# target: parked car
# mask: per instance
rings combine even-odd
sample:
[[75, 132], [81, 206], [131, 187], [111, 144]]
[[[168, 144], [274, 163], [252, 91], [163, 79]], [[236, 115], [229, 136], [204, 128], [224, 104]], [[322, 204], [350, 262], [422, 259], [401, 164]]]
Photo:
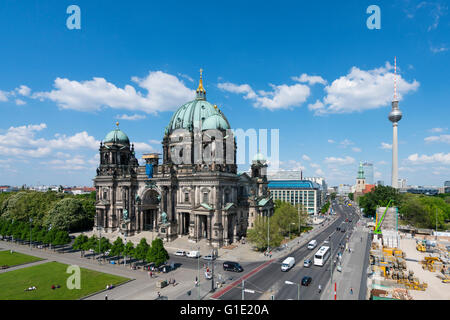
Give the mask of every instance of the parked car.
[[312, 278], [309, 276], [304, 276], [302, 279], [301, 283], [303, 286], [307, 286], [312, 282]]
[[204, 256], [203, 259], [208, 261], [212, 261], [216, 259], [217, 258], [213, 255], [209, 254], [209, 255]]
[[312, 263], [311, 259], [305, 259], [304, 262], [304, 267], [310, 267]]
[[186, 256], [186, 251], [182, 250], [177, 250], [175, 253], [176, 256]]
[[236, 262], [227, 261], [223, 263], [223, 270], [226, 271], [242, 272], [243, 270], [243, 269], [240, 265], [240, 264]]

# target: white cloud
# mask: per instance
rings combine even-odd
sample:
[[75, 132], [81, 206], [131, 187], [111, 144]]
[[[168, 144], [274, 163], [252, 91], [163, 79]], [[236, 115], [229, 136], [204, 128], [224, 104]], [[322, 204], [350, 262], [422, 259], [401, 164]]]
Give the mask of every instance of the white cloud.
[[382, 177], [382, 176], [381, 172], [375, 171], [374, 174], [374, 178], [377, 178], [378, 179]]
[[346, 147], [354, 144], [353, 142], [347, 139], [344, 139], [344, 140], [340, 142], [340, 144], [343, 148], [347, 148]]
[[117, 114], [116, 119], [124, 120], [128, 120], [132, 121], [144, 119], [147, 117], [144, 115], [135, 114], [131, 115], [123, 114], [122, 115], [118, 115]]
[[447, 130], [449, 128], [442, 128], [436, 127], [438, 128], [433, 128], [429, 130], [430, 132], [435, 133], [440, 133]]
[[353, 164], [355, 161], [355, 159], [351, 157], [347, 156], [345, 158], [333, 157], [326, 157], [324, 161], [324, 163], [330, 164], [333, 165], [346, 165]]
[[317, 83], [325, 85], [328, 82], [319, 76], [310, 76], [305, 73], [304, 73], [299, 77], [292, 77], [292, 80], [299, 82], [306, 83], [310, 84], [308, 85], [313, 85]]
[[55, 89], [49, 92], [40, 92], [33, 94], [33, 98], [44, 99], [49, 99], [57, 103], [60, 108], [65, 109], [72, 109], [80, 111], [95, 111], [104, 107], [108, 107], [116, 109], [137, 110], [149, 113], [155, 114], [159, 112], [173, 110], [187, 101], [192, 100], [195, 96], [195, 91], [188, 88], [175, 76], [159, 71], [150, 72], [146, 78], [132, 77], [132, 81], [142, 88], [146, 90], [146, 94], [139, 92], [133, 86], [126, 84], [124, 88], [120, 88], [103, 78], [95, 77], [91, 80], [81, 81], [81, 82], [60, 78], [55, 79], [54, 85]]
[[149, 141], [150, 144], [154, 144], [161, 145], [161, 141], [159, 140], [152, 139], [150, 140]]
[[7, 92], [3, 91], [0, 90], [0, 100], [1, 102], [5, 102], [8, 101]]
[[434, 136], [426, 137], [424, 140], [429, 143], [430, 142], [438, 142], [449, 143], [450, 145], [450, 135], [441, 135], [437, 136]]
[[385, 161], [383, 160], [381, 161], [380, 161], [376, 164], [381, 165], [385, 165], [389, 164]]
[[325, 175], [324, 171], [319, 168], [319, 170], [318, 168], [315, 172], [316, 175], [323, 176]]
[[316, 163], [310, 163], [310, 166], [313, 168], [320, 168], [320, 165]]
[[151, 152], [155, 152], [156, 150], [150, 145], [146, 143], [142, 142], [134, 142], [134, 146], [136, 151], [139, 152], [144, 153]]
[[388, 150], [392, 149], [392, 144], [387, 144], [389, 143], [382, 142], [380, 148], [383, 149]]
[[279, 162], [280, 166], [279, 170], [285, 170], [304, 171], [305, 169], [305, 167], [298, 161], [292, 160], [288, 160], [286, 161], [281, 161]]
[[284, 109], [288, 109], [292, 107], [300, 106], [310, 96], [310, 89], [308, 86], [301, 84], [295, 84], [290, 86], [285, 84], [277, 85], [270, 84], [272, 91], [265, 91], [261, 90], [256, 93], [248, 84], [238, 85], [231, 83], [219, 83], [218, 86], [221, 90], [239, 94], [245, 94], [244, 99], [254, 100], [253, 107], [266, 108], [270, 110]]
[[311, 111], [322, 110], [324, 108], [324, 104], [319, 100], [315, 100], [317, 101], [313, 104], [308, 104], [308, 109]]
[[437, 163], [444, 164], [450, 164], [450, 153], [444, 154], [446, 153], [436, 153], [432, 155], [420, 155], [416, 153], [411, 155], [407, 158], [407, 161], [413, 164]]
[[328, 143], [332, 143], [331, 144], [335, 143], [335, 141], [331, 139], [328, 139]]
[[450, 49], [444, 46], [436, 47], [430, 46], [430, 51], [434, 53], [437, 53], [444, 52], [449, 50]]
[[302, 159], [306, 161], [311, 161], [311, 158], [309, 156], [305, 155], [304, 156], [303, 154]]
[[29, 96], [31, 92], [31, 89], [25, 85], [21, 85], [20, 87], [15, 89], [20, 95], [25, 96]]
[[5, 134], [0, 135], [0, 154], [21, 158], [27, 157], [38, 158], [47, 156], [58, 150], [73, 150], [81, 148], [87, 148], [93, 150], [97, 150], [99, 143], [93, 137], [88, 135], [86, 131], [80, 132], [72, 136], [61, 135], [59, 134], [55, 135], [55, 139], [36, 138], [36, 133], [48, 127], [44, 122], [38, 125], [31, 125], [16, 127], [10, 127]]
[[21, 105], [25, 105], [26, 103], [24, 100], [20, 99], [16, 99], [15, 101], [16, 105], [20, 106]]
[[[332, 113], [345, 113], [360, 112], [389, 105], [393, 98], [394, 84], [394, 73], [390, 72], [393, 68], [388, 62], [386, 66], [366, 71], [353, 66], [348, 74], [335, 80], [329, 85], [325, 87], [326, 95], [322, 102], [322, 107], [317, 101], [315, 105], [310, 105], [310, 110], [314, 110], [316, 115], [320, 115]], [[397, 75], [397, 91], [398, 99], [401, 100], [404, 95], [411, 91], [416, 91], [420, 83], [415, 80], [410, 83], [403, 79], [401, 75]]]
[[352, 150], [355, 152], [361, 152], [361, 149], [357, 147], [353, 147]]

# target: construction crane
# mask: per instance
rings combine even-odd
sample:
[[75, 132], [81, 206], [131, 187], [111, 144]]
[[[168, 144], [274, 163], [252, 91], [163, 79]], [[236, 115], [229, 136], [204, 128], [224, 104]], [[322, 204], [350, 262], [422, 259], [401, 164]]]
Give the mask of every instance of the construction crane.
[[386, 213], [392, 201], [392, 200], [393, 199], [389, 200], [388, 205], [387, 205], [385, 210], [381, 218], [377, 223], [376, 227], [374, 231], [375, 234], [381, 234], [381, 230], [380, 229]]

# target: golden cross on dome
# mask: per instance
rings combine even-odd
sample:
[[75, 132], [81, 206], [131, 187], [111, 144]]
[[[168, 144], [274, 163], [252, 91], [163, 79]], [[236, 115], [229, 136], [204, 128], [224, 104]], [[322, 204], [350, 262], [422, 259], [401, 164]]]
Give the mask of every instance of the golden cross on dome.
[[203, 70], [204, 69], [200, 68], [200, 78], [202, 78], [202, 74]]
[[119, 122], [117, 120], [116, 125], [118, 128], [119, 126]]

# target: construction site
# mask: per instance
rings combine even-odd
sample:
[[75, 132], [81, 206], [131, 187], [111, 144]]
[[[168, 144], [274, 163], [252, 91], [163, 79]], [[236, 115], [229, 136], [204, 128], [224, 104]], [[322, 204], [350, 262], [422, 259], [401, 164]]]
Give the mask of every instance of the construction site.
[[444, 236], [423, 235], [398, 231], [398, 208], [389, 206], [390, 202], [387, 207], [381, 207], [377, 208], [375, 224], [372, 224], [373, 234], [369, 258], [369, 265], [367, 287], [367, 299], [376, 300], [450, 300], [450, 262], [449, 257], [450, 237]]

